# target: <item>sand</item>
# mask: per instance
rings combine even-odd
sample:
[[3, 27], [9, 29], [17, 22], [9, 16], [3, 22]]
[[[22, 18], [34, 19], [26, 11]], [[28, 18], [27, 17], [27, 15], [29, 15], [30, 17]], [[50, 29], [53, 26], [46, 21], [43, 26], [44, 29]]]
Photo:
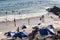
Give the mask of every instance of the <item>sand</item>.
[[[44, 24], [41, 26], [46, 27], [50, 24], [53, 24], [55, 27], [55, 31], [60, 30], [60, 21], [56, 20], [56, 18], [54, 18], [50, 21], [47, 21], [45, 20], [45, 22], [41, 22]], [[16, 31], [16, 30], [18, 26], [14, 27], [8, 28], [5, 28], [1, 29], [0, 32], [2, 32], [2, 34], [0, 34], [0, 40], [3, 38], [6, 38], [4, 35], [5, 32], [10, 31]], [[26, 29], [25, 30], [30, 33], [31, 33], [33, 29], [31, 28], [37, 24], [36, 22], [36, 24], [28, 25], [28, 28]], [[44, 18], [46, 19], [50, 18], [51, 20], [51, 18], [47, 16], [47, 18]], [[22, 31], [21, 28], [20, 31]], [[58, 18], [57, 17], [57, 19], [58, 19]]]

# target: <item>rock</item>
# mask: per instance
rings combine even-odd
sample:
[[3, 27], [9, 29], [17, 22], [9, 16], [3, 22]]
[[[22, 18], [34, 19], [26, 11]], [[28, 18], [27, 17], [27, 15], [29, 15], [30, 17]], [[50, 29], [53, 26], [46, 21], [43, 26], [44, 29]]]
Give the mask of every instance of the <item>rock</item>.
[[49, 12], [51, 12], [58, 16], [60, 15], [60, 8], [55, 6], [52, 8], [45, 9]]

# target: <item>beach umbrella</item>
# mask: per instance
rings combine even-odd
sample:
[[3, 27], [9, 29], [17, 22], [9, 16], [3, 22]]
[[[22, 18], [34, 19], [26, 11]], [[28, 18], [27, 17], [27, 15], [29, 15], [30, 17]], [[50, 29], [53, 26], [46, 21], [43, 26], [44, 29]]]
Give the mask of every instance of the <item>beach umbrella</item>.
[[14, 17], [14, 25], [16, 28], [16, 21]]

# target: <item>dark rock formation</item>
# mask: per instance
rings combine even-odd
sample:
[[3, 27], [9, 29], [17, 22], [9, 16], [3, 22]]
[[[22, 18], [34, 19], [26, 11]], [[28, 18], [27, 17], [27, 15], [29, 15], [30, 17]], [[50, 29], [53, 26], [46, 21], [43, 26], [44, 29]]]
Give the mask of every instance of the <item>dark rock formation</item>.
[[45, 9], [49, 12], [51, 12], [58, 16], [60, 16], [60, 8], [55, 6], [52, 8]]

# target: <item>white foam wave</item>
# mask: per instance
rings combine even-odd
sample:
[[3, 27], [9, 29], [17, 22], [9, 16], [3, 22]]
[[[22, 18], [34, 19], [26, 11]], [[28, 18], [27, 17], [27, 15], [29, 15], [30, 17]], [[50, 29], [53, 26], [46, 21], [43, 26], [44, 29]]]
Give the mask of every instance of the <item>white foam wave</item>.
[[18, 19], [22, 19], [34, 17], [40, 16], [48, 13], [47, 12], [46, 10], [41, 10], [41, 12], [33, 13], [28, 14], [16, 15], [11, 15], [1, 16], [0, 18], [0, 22], [8, 20], [6, 21], [13, 21], [15, 19], [13, 18]]
[[45, 9], [51, 8], [49, 7], [45, 7]]

